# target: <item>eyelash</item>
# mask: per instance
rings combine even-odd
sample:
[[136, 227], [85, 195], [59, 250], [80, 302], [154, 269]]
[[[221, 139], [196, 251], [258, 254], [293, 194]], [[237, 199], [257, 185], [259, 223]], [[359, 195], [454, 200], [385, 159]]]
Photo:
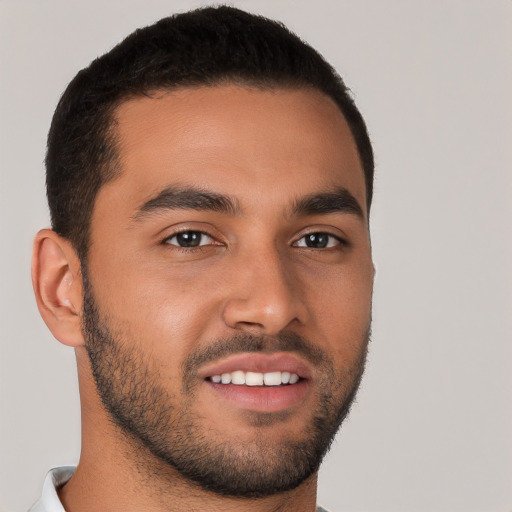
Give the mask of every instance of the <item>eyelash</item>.
[[[206, 232], [198, 230], [183, 230], [167, 237], [161, 242], [165, 245], [170, 245], [179, 250], [186, 251], [184, 252], [202, 250], [209, 246], [217, 246], [222, 245], [221, 243], [216, 241], [216, 238]], [[315, 250], [330, 249], [339, 246], [345, 247], [349, 244], [343, 239], [338, 236], [328, 232], [322, 231], [313, 231], [303, 235], [291, 245], [294, 247], [298, 247]], [[181, 235], [189, 235], [191, 234], [198, 235], [202, 238], [207, 237], [218, 243], [208, 243], [189, 246], [183, 246], [169, 242], [173, 239]], [[323, 247], [314, 247], [308, 246], [306, 237], [313, 237], [316, 236], [328, 236], [327, 246]], [[304, 245], [298, 245], [301, 240], [304, 240]], [[336, 244], [332, 245], [333, 240], [337, 242]]]
[[[300, 247], [315, 250], [327, 249], [331, 249], [338, 246], [348, 246], [347, 242], [338, 236], [328, 232], [322, 231], [313, 231], [305, 234], [293, 244], [296, 247]], [[316, 236], [317, 237], [323, 236], [327, 236], [328, 238], [326, 247], [311, 247], [307, 245], [307, 237], [311, 238]], [[306, 245], [296, 245], [303, 240]], [[335, 245], [331, 245], [333, 240], [337, 242]]]
[[181, 235], [186, 236], [184, 235], [196, 234], [201, 237], [200, 242], [202, 238], [207, 237], [213, 241], [217, 241], [214, 237], [206, 232], [198, 230], [184, 230], [175, 233], [165, 238], [162, 242], [165, 245], [170, 245], [179, 250], [187, 251], [196, 250], [201, 250], [208, 246], [213, 245], [222, 245], [219, 243], [209, 243], [189, 246], [181, 246], [177, 244], [170, 243], [171, 240]]

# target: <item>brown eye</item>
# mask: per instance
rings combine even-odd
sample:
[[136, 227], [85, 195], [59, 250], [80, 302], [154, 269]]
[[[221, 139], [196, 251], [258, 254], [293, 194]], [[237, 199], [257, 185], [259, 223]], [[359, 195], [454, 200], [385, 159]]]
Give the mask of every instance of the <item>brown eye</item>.
[[334, 247], [340, 244], [341, 240], [337, 237], [331, 234], [323, 232], [318, 232], [316, 233], [310, 233], [304, 236], [299, 240], [296, 245], [298, 247], [304, 247], [317, 249], [321, 249]]
[[214, 242], [213, 238], [205, 233], [200, 231], [185, 231], [176, 234], [166, 239], [165, 243], [176, 246], [184, 248], [192, 248], [207, 245], [213, 244]]

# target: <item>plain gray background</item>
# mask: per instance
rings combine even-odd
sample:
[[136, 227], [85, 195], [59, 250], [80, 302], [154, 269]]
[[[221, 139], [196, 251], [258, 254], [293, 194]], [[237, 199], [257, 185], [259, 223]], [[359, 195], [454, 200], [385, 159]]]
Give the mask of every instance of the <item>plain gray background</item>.
[[[233, 4], [281, 20], [322, 52], [348, 82], [367, 121], [376, 152], [376, 181], [372, 223], [374, 257], [378, 271], [375, 290], [373, 338], [367, 372], [355, 406], [320, 473], [319, 502], [334, 511], [369, 512], [512, 512], [512, 238], [511, 175], [512, 149], [512, 2], [504, 0], [362, 1], [239, 0]], [[59, 95], [76, 72], [136, 28], [174, 12], [205, 4], [199, 1], [117, 1], [0, 1], [0, 455], [0, 511], [23, 512], [37, 498], [45, 472], [52, 466], [75, 463], [79, 454], [79, 404], [73, 351], [53, 340], [36, 311], [29, 276], [31, 241], [38, 228], [47, 226], [43, 163], [46, 133]]]

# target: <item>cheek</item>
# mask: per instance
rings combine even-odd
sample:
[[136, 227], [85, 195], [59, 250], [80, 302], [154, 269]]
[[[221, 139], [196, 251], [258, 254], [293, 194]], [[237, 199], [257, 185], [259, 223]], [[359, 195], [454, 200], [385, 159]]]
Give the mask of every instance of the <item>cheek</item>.
[[367, 322], [370, 314], [373, 288], [373, 266], [370, 258], [362, 258], [349, 265], [334, 268], [332, 272], [318, 273], [306, 277], [303, 284], [303, 293], [308, 296], [320, 313], [329, 318], [329, 322], [354, 323]]
[[315, 287], [309, 286], [310, 303], [314, 314], [314, 325], [316, 330], [329, 346], [335, 358], [350, 364], [359, 358], [361, 351], [365, 347], [370, 326], [373, 283], [373, 266], [371, 261], [366, 262], [362, 260], [360, 265], [342, 270], [322, 282], [317, 279]]
[[181, 360], [195, 345], [198, 340], [214, 331], [208, 327], [218, 315], [214, 294], [204, 292], [208, 288], [212, 288], [212, 283], [205, 282], [205, 274], [201, 277], [186, 275], [182, 272], [167, 268], [149, 268], [143, 265], [123, 265], [123, 260], [118, 260], [118, 264], [113, 266], [103, 265], [98, 270], [93, 287], [98, 307], [108, 322], [132, 344], [143, 345], [146, 351], [149, 347], [161, 356]]

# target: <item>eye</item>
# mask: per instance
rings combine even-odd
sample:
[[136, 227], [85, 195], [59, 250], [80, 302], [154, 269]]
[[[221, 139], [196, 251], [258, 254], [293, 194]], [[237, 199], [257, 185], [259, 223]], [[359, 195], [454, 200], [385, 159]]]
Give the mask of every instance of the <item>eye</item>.
[[331, 234], [323, 232], [316, 232], [314, 233], [310, 233], [304, 236], [297, 241], [295, 245], [297, 247], [305, 247], [309, 248], [318, 249], [331, 248], [339, 245], [343, 243], [341, 239]]
[[183, 248], [192, 248], [209, 245], [217, 245], [217, 242], [209, 235], [203, 232], [199, 231], [184, 231], [173, 235], [165, 239], [164, 243], [175, 246]]

